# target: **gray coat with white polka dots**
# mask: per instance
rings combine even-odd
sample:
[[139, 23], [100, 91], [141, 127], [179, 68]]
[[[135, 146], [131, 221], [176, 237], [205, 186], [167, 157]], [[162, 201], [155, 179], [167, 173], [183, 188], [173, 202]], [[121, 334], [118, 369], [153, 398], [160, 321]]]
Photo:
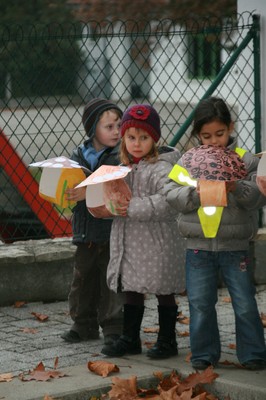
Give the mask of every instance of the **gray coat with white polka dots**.
[[110, 259], [107, 272], [107, 284], [114, 291], [134, 291], [140, 293], [148, 293], [164, 295], [181, 292], [184, 288], [184, 274], [183, 263], [179, 263], [179, 251], [178, 246], [179, 234], [176, 220], [177, 212], [166, 201], [163, 191], [164, 186], [170, 171], [181, 155], [176, 149], [171, 148], [171, 151], [160, 155], [157, 163], [150, 163], [144, 160], [134, 165], [126, 180], [132, 192], [132, 198], [129, 204], [127, 217], [115, 217], [112, 226], [110, 246]]

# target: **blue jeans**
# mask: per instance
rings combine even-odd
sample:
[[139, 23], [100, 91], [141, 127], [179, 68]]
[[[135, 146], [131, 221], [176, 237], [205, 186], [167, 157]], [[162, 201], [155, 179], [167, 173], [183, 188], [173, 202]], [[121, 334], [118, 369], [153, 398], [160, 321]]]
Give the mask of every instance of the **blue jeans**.
[[188, 249], [186, 253], [186, 284], [188, 296], [190, 313], [190, 340], [192, 356], [191, 361], [198, 359], [205, 360], [215, 365], [219, 361], [221, 349], [216, 310], [215, 306], [217, 301], [217, 288], [220, 269], [224, 281], [228, 289], [231, 298], [235, 316], [236, 342], [238, 360], [242, 364], [250, 360], [259, 359], [266, 361], [266, 351], [263, 326], [260, 317], [255, 296], [255, 287], [252, 282], [247, 251], [225, 251], [217, 252]]

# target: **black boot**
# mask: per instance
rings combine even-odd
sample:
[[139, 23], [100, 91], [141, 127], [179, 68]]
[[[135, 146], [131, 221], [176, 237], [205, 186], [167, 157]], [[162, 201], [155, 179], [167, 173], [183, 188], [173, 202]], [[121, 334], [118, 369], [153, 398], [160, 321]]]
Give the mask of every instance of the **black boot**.
[[161, 359], [170, 357], [178, 354], [177, 344], [176, 339], [176, 333], [175, 329], [177, 314], [177, 306], [158, 306], [159, 322], [159, 332], [158, 336], [157, 341], [153, 347], [147, 351], [147, 356], [155, 359]]
[[123, 333], [115, 343], [109, 345], [105, 345], [102, 350], [102, 353], [108, 356], [115, 357], [120, 357], [126, 354], [140, 354], [142, 351], [140, 336], [140, 328], [144, 312], [144, 306], [133, 305], [129, 304], [124, 304], [123, 321]]

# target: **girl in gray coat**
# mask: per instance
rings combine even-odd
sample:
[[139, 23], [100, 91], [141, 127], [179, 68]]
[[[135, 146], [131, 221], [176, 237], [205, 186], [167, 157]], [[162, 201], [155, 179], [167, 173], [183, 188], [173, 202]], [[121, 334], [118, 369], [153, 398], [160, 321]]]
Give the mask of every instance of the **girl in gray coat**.
[[148, 352], [148, 356], [154, 358], [166, 358], [177, 354], [177, 348], [175, 328], [177, 313], [175, 294], [181, 292], [184, 287], [183, 282], [182, 266], [178, 262], [178, 249], [177, 242], [179, 237], [176, 219], [177, 212], [167, 203], [162, 191], [168, 175], [173, 166], [177, 161], [180, 155], [176, 149], [170, 148], [160, 154], [156, 145], [161, 135], [159, 116], [154, 108], [145, 104], [139, 104], [128, 108], [124, 114], [121, 123], [121, 160], [124, 165], [131, 165], [132, 169], [126, 179], [132, 193], [131, 199], [121, 206], [118, 211], [120, 215], [114, 218], [111, 234], [111, 253], [107, 273], [107, 281], [109, 288], [116, 292], [123, 291], [125, 294], [123, 334], [113, 345], [105, 345], [102, 351], [105, 355], [118, 357], [126, 354], [136, 354], [141, 353], [140, 329], [144, 311], [144, 293], [154, 293], [158, 298], [159, 332], [156, 344]]
[[[214, 152], [220, 151], [216, 146], [220, 146], [227, 152], [233, 151], [240, 155], [239, 164], [244, 163], [246, 178], [228, 184], [227, 205], [223, 209], [217, 232], [210, 232], [206, 235], [204, 226], [200, 222], [200, 187], [186, 185], [184, 178], [182, 183], [169, 183], [166, 187], [167, 201], [180, 212], [178, 223], [181, 235], [187, 238], [186, 267], [186, 282], [190, 311], [190, 340], [192, 356], [192, 366], [196, 369], [204, 369], [211, 365], [215, 366], [219, 361], [221, 349], [215, 305], [217, 301], [217, 287], [219, 271], [221, 272], [230, 294], [235, 315], [237, 356], [241, 364], [251, 370], [262, 369], [266, 368], [266, 351], [263, 328], [259, 314], [255, 297], [255, 289], [252, 283], [248, 250], [250, 241], [255, 235], [258, 229], [257, 218], [257, 210], [264, 205], [266, 199], [260, 192], [256, 184], [256, 173], [259, 159], [243, 149], [236, 148], [236, 142], [231, 136], [234, 126], [227, 106], [222, 99], [211, 97], [201, 102], [195, 111], [194, 124], [192, 133], [204, 147], [212, 147]], [[197, 173], [208, 175], [201, 158], [201, 163], [193, 168], [193, 178], [198, 178]], [[210, 166], [213, 170], [212, 179], [219, 174], [220, 159], [214, 159]], [[186, 162], [188, 153], [192, 154], [194, 149], [184, 154], [179, 162], [179, 167], [188, 168]], [[207, 228], [211, 230], [217, 221], [215, 213], [209, 220]], [[237, 173], [234, 168], [233, 174]], [[178, 169], [176, 165], [175, 174]]]

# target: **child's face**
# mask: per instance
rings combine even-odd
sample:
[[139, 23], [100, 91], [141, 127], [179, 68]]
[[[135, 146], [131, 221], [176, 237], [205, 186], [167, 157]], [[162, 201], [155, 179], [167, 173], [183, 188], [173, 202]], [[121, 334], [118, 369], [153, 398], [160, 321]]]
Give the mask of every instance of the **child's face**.
[[121, 119], [116, 113], [111, 110], [108, 110], [103, 113], [98, 122], [96, 128], [95, 134], [92, 140], [95, 150], [99, 151], [105, 147], [115, 147], [118, 143], [120, 138], [120, 134], [119, 132]]
[[221, 122], [217, 121], [212, 121], [214, 122], [207, 123], [203, 125], [198, 135], [200, 140], [203, 145], [207, 145], [222, 146], [226, 147], [228, 144], [230, 136], [233, 130], [233, 123], [231, 123], [229, 127], [225, 124]]
[[149, 154], [154, 144], [154, 142], [152, 138], [145, 130], [132, 127], [130, 127], [130, 128], [126, 130], [124, 137], [126, 148], [129, 154], [134, 157], [137, 158], [142, 158]]

